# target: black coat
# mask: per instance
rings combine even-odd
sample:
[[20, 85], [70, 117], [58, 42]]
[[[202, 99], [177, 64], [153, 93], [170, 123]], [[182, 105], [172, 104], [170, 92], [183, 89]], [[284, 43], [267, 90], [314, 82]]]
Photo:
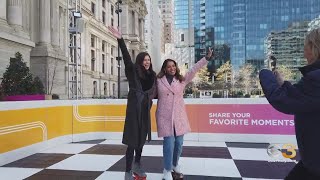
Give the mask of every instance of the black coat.
[[298, 83], [293, 85], [286, 81], [281, 87], [277, 83], [275, 77], [271, 71], [267, 70], [262, 70], [259, 75], [261, 84], [266, 97], [271, 105], [276, 109], [281, 112], [294, 115], [296, 136], [302, 163], [310, 172], [320, 175], [320, 155], [319, 151], [320, 147], [319, 141], [320, 135], [320, 60], [310, 65], [300, 68], [301, 73], [303, 74], [303, 78]]
[[129, 86], [129, 91], [127, 101], [126, 116], [123, 135], [122, 143], [127, 145], [133, 148], [142, 148], [145, 143], [147, 136], [149, 141], [151, 140], [151, 124], [150, 111], [152, 104], [152, 96], [155, 91], [155, 79], [152, 86], [149, 90], [143, 91], [139, 76], [138, 75], [135, 64], [132, 61], [124, 41], [121, 37], [118, 41], [123, 57], [125, 68], [125, 73], [128, 80]]

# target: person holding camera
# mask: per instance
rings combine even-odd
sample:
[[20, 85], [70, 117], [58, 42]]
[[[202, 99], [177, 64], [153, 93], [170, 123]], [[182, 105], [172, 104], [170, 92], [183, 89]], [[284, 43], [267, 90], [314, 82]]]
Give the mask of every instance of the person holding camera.
[[311, 180], [320, 179], [320, 155], [319, 151], [320, 147], [318, 140], [320, 133], [319, 129], [320, 127], [320, 28], [308, 33], [305, 39], [304, 50], [304, 56], [307, 60], [307, 65], [299, 69], [303, 76], [297, 84], [293, 84], [283, 79], [281, 74], [276, 69], [272, 71], [264, 69], [260, 71], [259, 77], [262, 88], [265, 95], [270, 104], [276, 109], [281, 112], [294, 115], [296, 136], [301, 159], [298, 163], [285, 178], [287, 180], [302, 180], [300, 179]]
[[156, 113], [156, 120], [157, 124], [158, 136], [164, 138], [163, 145], [164, 166], [163, 175], [163, 179], [168, 180], [172, 180], [172, 173], [176, 180], [183, 178], [179, 164], [179, 159], [182, 152], [183, 138], [186, 133], [190, 132], [190, 126], [188, 120], [184, 102], [183, 97], [184, 89], [187, 84], [191, 82], [195, 75], [202, 67], [206, 65], [208, 61], [212, 58], [213, 52], [210, 47], [207, 56], [198, 61], [192, 68], [191, 70], [187, 72], [184, 77], [181, 75], [177, 64], [174, 60], [170, 59], [166, 59], [163, 64], [161, 70], [157, 76], [157, 97], [158, 97]]

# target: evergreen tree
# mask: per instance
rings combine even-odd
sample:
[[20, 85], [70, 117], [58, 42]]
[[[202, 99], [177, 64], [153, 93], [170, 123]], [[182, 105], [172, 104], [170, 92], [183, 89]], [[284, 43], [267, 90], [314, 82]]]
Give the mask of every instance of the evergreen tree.
[[35, 94], [44, 94], [44, 87], [39, 77], [35, 77], [33, 81], [33, 87], [32, 92]]
[[[10, 58], [10, 63], [6, 70], [6, 71], [3, 76], [3, 81], [2, 79], [1, 85], [3, 89], [4, 94], [8, 96], [13, 95], [23, 95], [43, 93], [43, 86], [39, 78], [36, 78], [34, 81], [32, 75], [30, 72], [29, 67], [25, 64], [27, 63], [23, 62], [22, 56], [18, 51], [15, 55], [15, 58]], [[36, 84], [36, 87], [33, 86]]]

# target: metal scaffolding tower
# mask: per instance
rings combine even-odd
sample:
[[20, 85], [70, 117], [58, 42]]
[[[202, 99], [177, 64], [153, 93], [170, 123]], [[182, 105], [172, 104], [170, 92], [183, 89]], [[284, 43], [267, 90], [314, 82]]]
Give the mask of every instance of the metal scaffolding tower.
[[68, 21], [69, 29], [68, 27], [69, 39], [69, 49], [68, 72], [68, 98], [71, 99], [81, 99], [82, 95], [82, 74], [81, 47], [81, 34], [83, 31], [83, 23], [81, 11], [81, 0], [68, 0]]

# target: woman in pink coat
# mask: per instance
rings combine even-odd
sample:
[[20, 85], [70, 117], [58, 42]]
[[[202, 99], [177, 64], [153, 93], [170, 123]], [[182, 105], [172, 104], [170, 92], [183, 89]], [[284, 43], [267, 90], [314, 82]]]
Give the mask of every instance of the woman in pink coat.
[[157, 124], [158, 136], [164, 138], [163, 145], [164, 167], [164, 174], [163, 179], [168, 180], [172, 180], [171, 174], [173, 169], [174, 174], [180, 176], [178, 177], [183, 178], [178, 161], [182, 151], [183, 139], [183, 135], [191, 131], [186, 111], [184, 102], [183, 97], [184, 90], [186, 85], [191, 82], [195, 75], [202, 67], [206, 65], [208, 60], [211, 59], [212, 54], [212, 50], [209, 48], [207, 56], [198, 61], [189, 72], [186, 73], [184, 77], [180, 74], [180, 72], [176, 62], [174, 60], [170, 59], [165, 60], [163, 64], [160, 72], [157, 76], [157, 94], [158, 98], [156, 114], [156, 120]]

